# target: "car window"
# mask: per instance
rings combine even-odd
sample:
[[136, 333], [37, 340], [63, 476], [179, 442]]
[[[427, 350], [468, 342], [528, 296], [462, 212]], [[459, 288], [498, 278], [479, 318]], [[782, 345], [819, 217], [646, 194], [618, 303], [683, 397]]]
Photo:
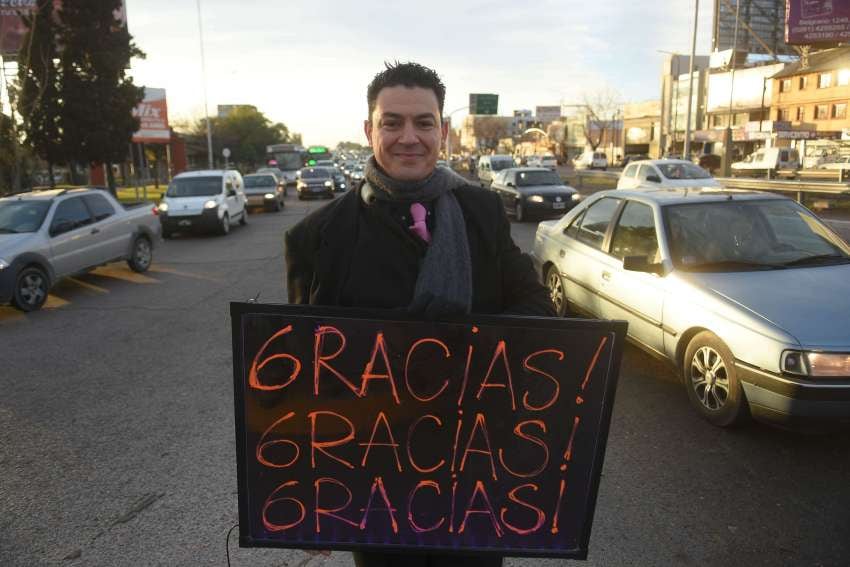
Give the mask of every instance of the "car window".
[[72, 197], [59, 203], [50, 228], [55, 228], [60, 224], [66, 222], [70, 222], [68, 230], [72, 230], [92, 223], [92, 218], [81, 197]]
[[4, 200], [0, 202], [0, 234], [9, 234], [35, 232], [40, 228], [51, 205], [51, 201]]
[[577, 239], [595, 248], [602, 249], [606, 232], [617, 209], [621, 203], [621, 199], [603, 198], [590, 206], [585, 214], [578, 231]]
[[647, 257], [649, 262], [654, 263], [659, 262], [659, 251], [654, 219], [652, 208], [645, 204], [632, 201], [628, 201], [625, 206], [613, 234], [611, 246], [611, 254], [621, 259], [627, 256], [636, 256]]
[[562, 185], [563, 183], [558, 174], [553, 171], [548, 170], [544, 171], [523, 171], [519, 172], [518, 181], [519, 186], [552, 185]]
[[104, 196], [96, 194], [90, 194], [88, 195], [84, 195], [83, 198], [88, 206], [95, 221], [100, 221], [112, 216], [115, 212], [114, 208]]
[[578, 238], [578, 234], [579, 228], [584, 217], [585, 212], [584, 211], [577, 216], [564, 231], [566, 235], [576, 239]]
[[253, 176], [249, 175], [244, 178], [246, 188], [263, 187], [275, 186], [278, 183], [275, 177], [271, 175], [259, 175]]
[[657, 175], [653, 167], [647, 164], [645, 164], [640, 166], [640, 169], [638, 173], [638, 179], [642, 181], [646, 181], [648, 176], [653, 175]]
[[657, 166], [661, 173], [665, 178], [675, 180], [698, 179], [706, 179], [711, 177], [710, 173], [695, 164], [687, 163], [662, 163]]
[[630, 178], [634, 177], [636, 173], [639, 166], [636, 164], [630, 164], [626, 169], [623, 174], [624, 177]]
[[169, 185], [166, 195], [168, 197], [187, 197], [210, 196], [220, 194], [222, 190], [222, 176], [217, 176], [174, 178]]

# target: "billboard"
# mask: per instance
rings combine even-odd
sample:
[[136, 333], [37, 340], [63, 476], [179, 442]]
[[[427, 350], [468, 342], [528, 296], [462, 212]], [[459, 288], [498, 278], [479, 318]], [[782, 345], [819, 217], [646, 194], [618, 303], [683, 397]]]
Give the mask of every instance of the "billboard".
[[808, 45], [826, 43], [847, 42], [850, 38], [850, 3], [840, 0], [788, 0], [786, 6], [785, 39], [786, 43], [794, 45]]
[[166, 93], [165, 89], [152, 88], [144, 87], [144, 98], [132, 112], [133, 116], [140, 119], [140, 127], [131, 140], [135, 143], [168, 143], [171, 137], [168, 121]]
[[[20, 49], [27, 31], [26, 27], [21, 16], [28, 16], [36, 12], [39, 0], [0, 0], [0, 57], [9, 58], [15, 58]], [[121, 8], [115, 12], [115, 17], [126, 26], [126, 11], [124, 1]], [[58, 12], [62, 5], [62, 0], [53, 0], [54, 13]]]
[[498, 94], [481, 94], [473, 93], [469, 95], [469, 114], [474, 115], [494, 115], [498, 114]]

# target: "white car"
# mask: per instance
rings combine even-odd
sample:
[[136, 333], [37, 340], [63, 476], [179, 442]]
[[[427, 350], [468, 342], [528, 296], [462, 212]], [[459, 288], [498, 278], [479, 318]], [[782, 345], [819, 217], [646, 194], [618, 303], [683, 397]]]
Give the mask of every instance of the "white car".
[[688, 161], [682, 160], [663, 159], [659, 160], [646, 160], [629, 163], [618, 180], [617, 189], [645, 189], [693, 187], [718, 187], [719, 184], [708, 171]]
[[746, 157], [743, 161], [733, 163], [731, 166], [733, 173], [738, 172], [769, 171], [774, 171], [780, 169], [799, 169], [800, 165], [800, 160], [798, 150], [791, 148], [781, 148], [773, 147], [771, 148], [763, 148]]
[[609, 164], [606, 153], [588, 150], [573, 160], [574, 169], [595, 169], [606, 170]]
[[845, 169], [850, 169], [850, 156], [843, 156], [838, 158], [834, 161], [827, 162], [822, 164], [817, 167], [820, 169], [834, 170]]
[[222, 235], [228, 234], [232, 223], [238, 220], [241, 225], [247, 224], [247, 198], [245, 194], [243, 178], [239, 172], [232, 170], [204, 170], [181, 173], [173, 178], [158, 208], [162, 225], [162, 236], [168, 238], [172, 233], [199, 229], [204, 230], [213, 230]]
[[527, 167], [540, 167], [555, 170], [557, 166], [557, 161], [555, 157], [551, 155], [546, 155], [542, 156], [530, 156], [527, 160]]

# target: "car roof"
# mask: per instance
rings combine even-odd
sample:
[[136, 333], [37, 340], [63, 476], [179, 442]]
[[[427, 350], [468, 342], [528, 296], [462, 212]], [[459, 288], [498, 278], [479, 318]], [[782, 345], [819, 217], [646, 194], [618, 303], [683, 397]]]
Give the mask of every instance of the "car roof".
[[183, 172], [173, 177], [175, 178], [198, 177], [206, 176], [223, 175], [228, 172], [233, 173], [239, 173], [234, 170], [228, 170], [220, 169], [216, 170], [214, 169], [212, 170], [203, 170]]
[[538, 167], [517, 167], [513, 168], [508, 168], [502, 171], [528, 172], [533, 171], [552, 172], [552, 170], [548, 168]]
[[274, 172], [268, 171], [270, 172], [265, 172], [259, 171], [261, 172], [257, 172], [243, 176], [244, 178], [251, 177], [270, 177], [274, 178], [275, 177], [273, 173]]
[[615, 196], [656, 203], [660, 206], [706, 202], [769, 200], [788, 200], [784, 196], [762, 191], [729, 189], [718, 187], [674, 187], [668, 188], [633, 190], [616, 189], [603, 191], [595, 194], [601, 196]]
[[650, 164], [654, 165], [671, 164], [686, 164], [697, 165], [687, 160], [679, 159], [650, 159], [648, 160], [636, 160], [630, 161], [629, 165], [636, 164]]
[[57, 189], [37, 190], [19, 193], [2, 197], [2, 200], [23, 200], [48, 201], [63, 195], [85, 193], [95, 189], [91, 187], [79, 187], [68, 189]]

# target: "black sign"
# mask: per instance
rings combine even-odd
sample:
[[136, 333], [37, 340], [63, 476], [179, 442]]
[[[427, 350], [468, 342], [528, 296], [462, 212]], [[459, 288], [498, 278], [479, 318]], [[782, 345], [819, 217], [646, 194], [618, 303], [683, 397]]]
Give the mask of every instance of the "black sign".
[[626, 323], [499, 316], [440, 322], [411, 321], [393, 312], [234, 303], [232, 307], [240, 542], [241, 546], [488, 553], [513, 556], [585, 557], [610, 420]]

